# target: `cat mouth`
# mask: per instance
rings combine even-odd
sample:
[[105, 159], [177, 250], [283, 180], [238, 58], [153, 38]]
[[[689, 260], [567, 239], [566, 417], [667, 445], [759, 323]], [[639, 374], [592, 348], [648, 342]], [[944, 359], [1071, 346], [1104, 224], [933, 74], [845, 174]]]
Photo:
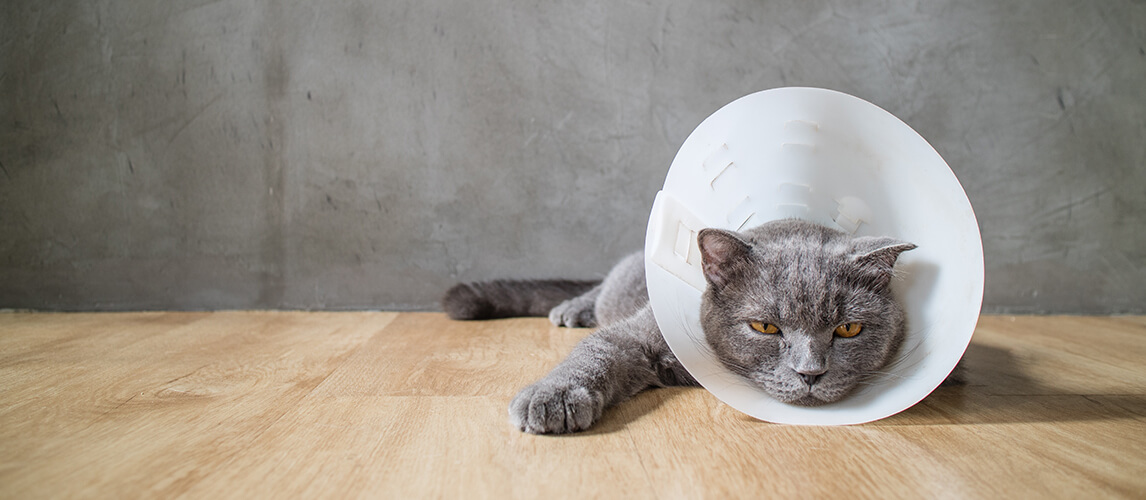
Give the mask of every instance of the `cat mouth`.
[[784, 403], [798, 406], [811, 407], [817, 407], [836, 402], [844, 397], [834, 394], [828, 395], [818, 394], [813, 391], [809, 391], [800, 396], [794, 396], [789, 394], [787, 398], [778, 398]]
[[805, 386], [802, 390], [790, 391], [778, 391], [765, 387], [766, 391], [782, 403], [799, 406], [812, 407], [820, 406], [831, 402], [821, 399], [816, 396]]
[[811, 394], [805, 396], [789, 403], [800, 406], [813, 407], [820, 406], [828, 403], [831, 401], [826, 401], [819, 398]]
[[782, 387], [764, 380], [757, 380], [757, 384], [776, 399], [784, 403], [798, 406], [813, 407], [829, 404], [843, 399], [850, 391], [846, 390], [840, 391], [838, 387], [830, 387], [822, 385], [822, 381], [809, 385], [803, 381]]

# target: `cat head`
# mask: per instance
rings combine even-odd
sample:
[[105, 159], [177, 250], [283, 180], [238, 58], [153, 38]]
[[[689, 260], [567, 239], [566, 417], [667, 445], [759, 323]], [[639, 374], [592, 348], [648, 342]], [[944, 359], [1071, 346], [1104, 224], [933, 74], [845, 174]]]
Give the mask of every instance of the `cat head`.
[[724, 366], [764, 389], [768, 394], [785, 403], [812, 406], [836, 401], [847, 395], [868, 376], [884, 367], [898, 351], [905, 334], [905, 315], [890, 291], [893, 267], [900, 253], [916, 247], [912, 244], [885, 237], [851, 237], [845, 233], [805, 221], [792, 219], [776, 221], [739, 233], [709, 228], [697, 234], [707, 285], [702, 302], [701, 321], [707, 343]]

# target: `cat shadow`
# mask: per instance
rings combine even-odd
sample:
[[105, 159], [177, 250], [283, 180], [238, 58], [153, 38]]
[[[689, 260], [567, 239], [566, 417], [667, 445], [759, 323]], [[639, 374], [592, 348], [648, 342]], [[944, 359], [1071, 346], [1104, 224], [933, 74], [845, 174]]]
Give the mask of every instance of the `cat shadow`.
[[916, 405], [898, 414], [870, 424], [874, 426], [988, 424], [1089, 421], [1139, 418], [1146, 413], [1146, 399], [1139, 395], [1094, 396], [1064, 390], [1044, 384], [1024, 371], [1022, 362], [1010, 351], [997, 347], [972, 343], [964, 355], [962, 364], [965, 368], [963, 383], [941, 386]]
[[588, 429], [584, 431], [570, 434], [559, 434], [554, 437], [566, 437], [608, 434], [624, 430], [629, 425], [663, 407], [665, 403], [683, 394], [689, 390], [699, 390], [699, 388], [687, 387], [667, 387], [645, 390], [639, 393], [631, 398], [605, 410], [600, 420]]
[[[1023, 370], [1023, 364], [1008, 350], [992, 346], [972, 343], [964, 355], [962, 363], [965, 370], [962, 383], [941, 386], [917, 404], [898, 414], [864, 425], [872, 426], [960, 425], [1094, 421], [1140, 418], [1146, 414], [1146, 398], [1136, 395], [1095, 396], [1066, 391], [1043, 384]], [[606, 410], [599, 422], [583, 432], [553, 436], [564, 437], [608, 434], [623, 430], [643, 417], [659, 410], [664, 411], [667, 403], [689, 391], [704, 389], [688, 387], [670, 387], [643, 391], [632, 398]], [[766, 425], [771, 425], [747, 415], [739, 415], [743, 419]]]

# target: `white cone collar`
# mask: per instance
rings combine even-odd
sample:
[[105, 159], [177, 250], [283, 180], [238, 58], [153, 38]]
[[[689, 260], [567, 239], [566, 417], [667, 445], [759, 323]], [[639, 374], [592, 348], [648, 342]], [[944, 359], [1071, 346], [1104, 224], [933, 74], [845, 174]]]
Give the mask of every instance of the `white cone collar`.
[[[656, 196], [646, 233], [645, 262], [650, 300], [660, 328], [669, 346], [687, 370], [707, 389], [730, 406], [759, 419], [779, 423], [823, 425], [857, 424], [884, 418], [916, 404], [940, 384], [962, 356], [971, 339], [981, 307], [984, 273], [981, 239], [973, 210], [958, 180], [940, 155], [910, 127], [876, 105], [843, 93], [814, 88], [781, 88], [751, 94], [728, 104], [703, 121], [684, 142], [670, 168], [662, 191]], [[708, 351], [699, 320], [701, 294], [705, 285], [695, 233], [706, 227], [740, 230], [787, 217], [801, 218], [858, 235], [890, 236], [919, 245], [899, 257], [893, 290], [908, 314], [908, 331], [900, 362], [839, 402], [817, 407], [804, 407], [781, 403], [722, 366]]]

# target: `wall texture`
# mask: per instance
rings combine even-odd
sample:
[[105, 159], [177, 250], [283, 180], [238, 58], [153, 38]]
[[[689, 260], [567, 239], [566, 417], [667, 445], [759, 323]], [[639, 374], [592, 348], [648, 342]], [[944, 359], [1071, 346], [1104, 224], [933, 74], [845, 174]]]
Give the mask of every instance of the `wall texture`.
[[598, 277], [617, 257], [640, 246], [649, 207], [677, 148], [702, 118], [738, 96], [775, 86], [818, 86], [844, 91], [878, 104], [913, 126], [948, 160], [978, 212], [987, 266], [986, 312], [1146, 312], [1146, 3], [1139, 1], [784, 1], [556, 2], [405, 0], [279, 0], [65, 1], [7, 0], [0, 11], [0, 307], [59, 310], [180, 308], [433, 309], [442, 290], [457, 280], [535, 276]]

